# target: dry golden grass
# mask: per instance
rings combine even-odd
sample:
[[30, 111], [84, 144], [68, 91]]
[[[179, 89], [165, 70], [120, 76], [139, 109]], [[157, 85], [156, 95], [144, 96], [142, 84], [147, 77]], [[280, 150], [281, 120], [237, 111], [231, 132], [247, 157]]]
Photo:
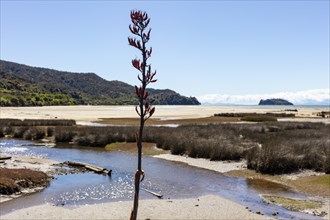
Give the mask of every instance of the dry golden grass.
[[34, 187], [47, 186], [50, 180], [48, 176], [44, 172], [31, 170], [29, 169], [16, 169], [0, 168], [0, 194], [3, 194], [8, 195], [17, 192], [22, 188], [30, 188]]

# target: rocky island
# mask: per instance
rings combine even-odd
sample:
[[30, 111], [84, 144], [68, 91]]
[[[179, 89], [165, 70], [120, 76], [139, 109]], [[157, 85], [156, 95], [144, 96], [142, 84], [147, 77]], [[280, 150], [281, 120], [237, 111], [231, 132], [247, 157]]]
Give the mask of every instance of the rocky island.
[[286, 100], [282, 99], [267, 99], [265, 100], [261, 99], [258, 105], [292, 105], [294, 104]]

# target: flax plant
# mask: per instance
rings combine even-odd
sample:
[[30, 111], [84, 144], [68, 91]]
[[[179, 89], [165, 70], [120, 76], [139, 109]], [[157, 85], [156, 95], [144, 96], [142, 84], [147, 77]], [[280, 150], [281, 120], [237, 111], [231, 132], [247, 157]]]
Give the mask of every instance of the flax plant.
[[143, 130], [146, 120], [150, 118], [154, 113], [155, 109], [147, 99], [149, 94], [146, 90], [147, 85], [151, 83], [155, 83], [157, 80], [153, 78], [156, 74], [156, 71], [152, 72], [151, 64], [146, 63], [152, 54], [152, 48], [147, 48], [146, 44], [147, 44], [150, 39], [151, 28], [147, 30], [150, 20], [146, 12], [132, 10], [130, 14], [132, 24], [128, 25], [131, 32], [135, 36], [134, 38], [128, 37], [129, 45], [136, 48], [140, 51], [142, 56], [142, 60], [138, 59], [133, 59], [132, 62], [133, 67], [139, 71], [138, 78], [141, 84], [139, 86], [135, 86], [136, 93], [139, 103], [135, 109], [140, 118], [140, 124], [139, 131], [135, 135], [137, 145], [138, 153], [138, 165], [137, 170], [135, 174], [134, 183], [135, 192], [134, 197], [134, 203], [130, 219], [135, 220], [137, 219], [139, 197], [140, 183], [144, 178], [144, 172], [142, 169], [142, 142]]

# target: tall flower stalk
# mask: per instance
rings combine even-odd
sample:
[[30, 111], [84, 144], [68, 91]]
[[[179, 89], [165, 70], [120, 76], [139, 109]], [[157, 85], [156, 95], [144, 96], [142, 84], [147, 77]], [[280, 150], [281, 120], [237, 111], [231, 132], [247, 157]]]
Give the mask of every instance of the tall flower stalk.
[[147, 48], [146, 44], [147, 44], [150, 38], [151, 29], [150, 28], [147, 30], [150, 20], [146, 12], [132, 10], [130, 14], [132, 24], [128, 25], [131, 32], [135, 36], [134, 38], [128, 37], [129, 45], [136, 48], [140, 51], [142, 56], [142, 60], [138, 59], [133, 59], [132, 62], [133, 67], [139, 71], [138, 80], [142, 83], [138, 86], [135, 86], [136, 93], [139, 103], [135, 109], [140, 118], [140, 124], [139, 131], [135, 135], [137, 145], [138, 153], [138, 165], [134, 180], [135, 191], [133, 208], [131, 214], [131, 220], [136, 220], [137, 218], [139, 197], [140, 183], [144, 178], [144, 172], [142, 169], [142, 141], [143, 131], [144, 125], [147, 119], [151, 117], [155, 111], [155, 107], [152, 106], [147, 100], [149, 94], [146, 90], [147, 85], [151, 83], [155, 83], [157, 80], [153, 78], [156, 74], [156, 71], [152, 72], [151, 64], [146, 63], [152, 54], [152, 48]]

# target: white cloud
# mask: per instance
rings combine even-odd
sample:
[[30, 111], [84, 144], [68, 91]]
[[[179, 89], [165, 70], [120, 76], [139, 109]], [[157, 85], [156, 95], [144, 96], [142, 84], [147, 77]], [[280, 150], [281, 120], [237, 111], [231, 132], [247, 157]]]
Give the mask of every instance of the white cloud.
[[329, 104], [330, 98], [330, 89], [316, 89], [314, 90], [310, 90], [295, 92], [284, 92], [268, 94], [255, 94], [237, 95], [215, 94], [210, 94], [204, 95], [197, 97], [201, 103], [216, 104], [232, 104], [253, 105], [257, 105], [261, 99], [278, 98], [284, 99], [289, 101], [296, 105], [313, 104]]

